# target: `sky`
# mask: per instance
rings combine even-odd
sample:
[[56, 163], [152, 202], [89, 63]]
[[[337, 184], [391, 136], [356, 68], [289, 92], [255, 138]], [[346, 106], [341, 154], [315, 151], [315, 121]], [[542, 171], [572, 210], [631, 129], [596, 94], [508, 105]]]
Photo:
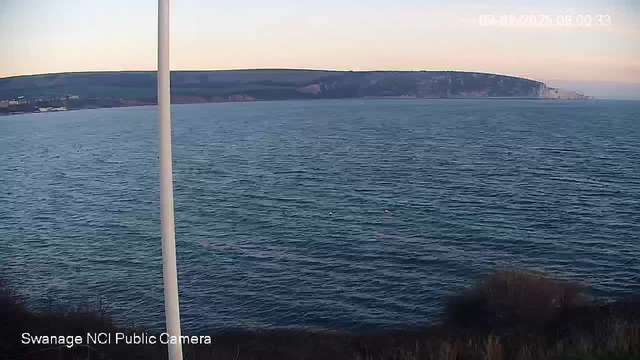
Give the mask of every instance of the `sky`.
[[[171, 0], [171, 69], [177, 70], [239, 69], [244, 68], [300, 68], [354, 70], [454, 70], [487, 72], [519, 76], [550, 82], [592, 83], [620, 83], [632, 87], [640, 83], [640, 0], [587, 0], [487, 1], [453, 0], [448, 1], [416, 0], [326, 0], [322, 1], [248, 0], [241, 1]], [[59, 72], [156, 69], [157, 0], [0, 0], [0, 77]], [[499, 24], [500, 16], [513, 16], [520, 24]], [[488, 24], [491, 15], [498, 24]], [[592, 26], [584, 26], [588, 15]], [[571, 26], [560, 20], [569, 17]]]

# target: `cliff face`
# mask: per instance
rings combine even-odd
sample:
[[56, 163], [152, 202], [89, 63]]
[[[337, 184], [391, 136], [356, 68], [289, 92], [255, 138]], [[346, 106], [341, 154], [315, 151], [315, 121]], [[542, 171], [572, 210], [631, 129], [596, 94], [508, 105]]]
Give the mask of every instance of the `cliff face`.
[[570, 100], [575, 100], [590, 99], [590, 97], [583, 94], [575, 91], [557, 88], [550, 88], [550, 87], [545, 89], [545, 90], [541, 96], [543, 98], [555, 99]]
[[323, 79], [314, 84], [298, 90], [308, 91], [312, 89], [317, 89], [314, 95], [321, 97], [382, 97], [389, 96], [393, 97], [404, 96], [422, 98], [457, 98], [512, 97], [539, 97], [543, 83], [531, 80], [513, 77], [490, 74], [455, 72], [433, 72], [421, 71], [419, 72], [369, 72], [340, 74]]
[[[540, 97], [545, 92], [543, 83], [521, 78], [491, 74], [444, 71], [384, 71], [362, 72], [295, 70], [233, 70], [229, 71], [174, 71], [171, 76], [172, 94], [183, 101], [187, 99], [203, 101], [235, 101], [281, 99], [322, 98], [392, 97], [446, 98], [471, 97]], [[0, 99], [14, 99], [20, 96], [50, 100], [70, 95], [76, 95], [80, 98], [144, 100], [154, 100], [156, 96], [156, 72], [104, 72], [100, 73], [71, 73], [28, 76], [0, 79]]]

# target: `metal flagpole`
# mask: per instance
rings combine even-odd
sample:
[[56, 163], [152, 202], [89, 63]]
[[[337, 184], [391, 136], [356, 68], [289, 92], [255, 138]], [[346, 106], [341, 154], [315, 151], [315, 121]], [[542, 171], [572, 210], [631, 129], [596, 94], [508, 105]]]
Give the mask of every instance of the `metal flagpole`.
[[169, 30], [170, 20], [170, 0], [158, 0], [158, 72], [157, 76], [158, 86], [160, 171], [160, 199], [163, 267], [165, 307], [167, 334], [178, 341], [170, 341], [168, 345], [169, 360], [182, 360], [182, 345], [180, 339], [181, 332], [179, 310], [176, 258], [174, 218], [171, 135], [170, 102]]

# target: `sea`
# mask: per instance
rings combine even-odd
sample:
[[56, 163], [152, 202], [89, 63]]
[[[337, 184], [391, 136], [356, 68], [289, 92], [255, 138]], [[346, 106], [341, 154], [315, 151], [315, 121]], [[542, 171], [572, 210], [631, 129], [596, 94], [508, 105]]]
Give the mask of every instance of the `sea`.
[[[640, 102], [602, 101], [365, 99], [176, 105], [172, 106], [174, 183], [178, 275], [182, 324], [186, 332], [195, 333], [216, 329], [289, 327], [352, 330], [400, 327], [439, 321], [446, 298], [493, 271], [514, 269], [538, 271], [587, 284], [592, 295], [606, 299], [638, 294], [640, 287]], [[164, 314], [159, 207], [157, 106], [0, 116], [0, 277], [34, 309], [108, 303], [116, 323], [163, 330]]]

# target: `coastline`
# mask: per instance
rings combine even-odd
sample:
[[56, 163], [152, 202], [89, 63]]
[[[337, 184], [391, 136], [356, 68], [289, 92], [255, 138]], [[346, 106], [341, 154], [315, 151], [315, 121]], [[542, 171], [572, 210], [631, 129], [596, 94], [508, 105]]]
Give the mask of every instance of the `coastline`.
[[[426, 97], [404, 96], [368, 96], [364, 97], [334, 98], [305, 98], [301, 99], [297, 98], [287, 99], [258, 99], [242, 100], [220, 101], [202, 101], [184, 102], [182, 101], [174, 102], [170, 105], [216, 104], [233, 103], [277, 102], [286, 101], [311, 101], [334, 100], [482, 100], [486, 101], [497, 100], [516, 100], [539, 101], [579, 102], [583, 101], [602, 100], [593, 98], [585, 99], [565, 99], [534, 97]], [[46, 111], [32, 111], [0, 113], [0, 116], [10, 116], [30, 114], [61, 113], [72, 111], [121, 108], [128, 108], [152, 106], [157, 106], [157, 103], [152, 103], [148, 103], [130, 104], [113, 106], [70, 108], [66, 108], [66, 110]]]
[[[323, 71], [299, 69], [249, 69], [245, 70], [195, 71], [172, 71], [171, 76], [171, 97], [174, 104], [268, 101], [276, 100], [281, 101], [325, 99], [545, 99], [574, 100], [590, 99], [590, 97], [576, 91], [549, 87], [543, 82], [520, 77], [486, 73], [455, 71]], [[134, 72], [110, 72], [68, 73], [33, 75], [0, 79], [0, 114], [13, 114], [58, 111], [77, 109], [122, 107], [157, 104], [157, 73], [153, 71]]]

